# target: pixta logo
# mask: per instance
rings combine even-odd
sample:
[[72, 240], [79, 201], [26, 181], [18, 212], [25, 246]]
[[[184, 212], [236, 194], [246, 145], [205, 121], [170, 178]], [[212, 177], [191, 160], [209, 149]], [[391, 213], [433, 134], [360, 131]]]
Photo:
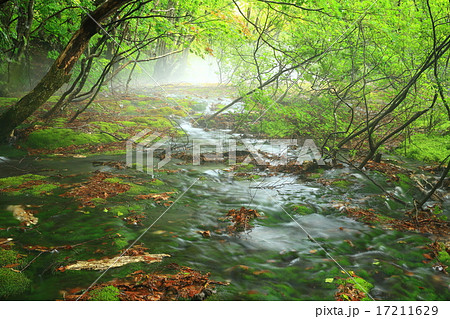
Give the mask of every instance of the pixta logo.
[[[222, 161], [227, 160], [227, 164], [232, 165], [237, 165], [237, 152], [248, 154], [240, 164], [246, 164], [251, 162], [253, 158], [258, 165], [265, 165], [270, 161], [272, 165], [287, 165], [288, 159], [295, 160], [295, 165], [300, 165], [306, 161], [314, 161], [319, 165], [326, 165], [316, 145], [312, 139], [306, 139], [300, 148], [296, 139], [271, 139], [261, 140], [239, 139], [223, 139], [211, 140], [193, 139], [190, 145], [184, 148], [192, 151], [192, 165], [201, 165], [202, 158], [206, 161]], [[154, 167], [161, 168], [172, 160], [172, 148], [170, 144], [171, 139], [161, 133], [156, 132], [150, 133], [150, 129], [145, 129], [128, 140], [126, 144], [126, 164], [129, 168], [134, 166], [139, 171], [145, 171], [149, 174], [154, 175]], [[264, 157], [264, 149], [277, 150], [273, 153], [277, 157], [276, 161], [270, 160]], [[156, 149], [164, 153], [164, 158], [155, 164], [154, 162]], [[288, 150], [292, 150], [290, 156], [288, 156]], [[240, 145], [239, 151], [237, 145]]]

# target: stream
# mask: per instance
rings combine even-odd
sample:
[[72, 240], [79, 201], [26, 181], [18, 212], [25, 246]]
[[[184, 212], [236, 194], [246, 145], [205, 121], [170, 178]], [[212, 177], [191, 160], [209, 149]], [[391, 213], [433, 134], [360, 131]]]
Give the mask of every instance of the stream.
[[[177, 173], [155, 173], [155, 177], [178, 191], [171, 200], [176, 201], [170, 208], [152, 203], [142, 204], [147, 217], [143, 226], [126, 224], [119, 218], [112, 218], [110, 214], [92, 210], [84, 213], [75, 212], [77, 204], [72, 199], [51, 195], [43, 199], [27, 196], [3, 197], [0, 206], [4, 210], [6, 206], [17, 204], [39, 205], [39, 226], [34, 230], [13, 233], [14, 240], [24, 244], [50, 246], [73, 244], [104, 236], [105, 229], [112, 227], [131, 244], [138, 236], [142, 235], [138, 243], [148, 247], [150, 253], [166, 253], [172, 255], [162, 263], [149, 265], [131, 264], [124, 267], [110, 269], [100, 281], [104, 282], [142, 268], [154, 271], [163, 271], [165, 265], [175, 263], [204, 272], [210, 272], [213, 280], [229, 282], [229, 286], [216, 286], [216, 293], [209, 299], [220, 300], [334, 300], [336, 285], [325, 280], [338, 276], [349, 277], [342, 271], [353, 272], [374, 285], [369, 295], [378, 300], [449, 300], [449, 277], [423, 262], [423, 246], [432, 242], [431, 236], [370, 226], [347, 217], [333, 206], [339, 203], [373, 209], [387, 216], [398, 218], [404, 213], [402, 205], [384, 196], [376, 186], [357, 171], [347, 167], [322, 170], [319, 177], [323, 179], [344, 179], [349, 181], [348, 185], [324, 185], [315, 178], [290, 174], [251, 171], [260, 177], [256, 179], [235, 178], [227, 169], [228, 165], [221, 163], [190, 164], [174, 159], [164, 166], [163, 170], [177, 170]], [[50, 300], [61, 299], [64, 292], [77, 287], [88, 287], [101, 273], [92, 271], [55, 272], [54, 267], [69, 257], [70, 260], [92, 258], [92, 252], [99, 248], [109, 251], [111, 244], [106, 240], [87, 244], [72, 249], [41, 253], [30, 252], [30, 258], [38, 257], [25, 270], [34, 283], [31, 292], [13, 298], [19, 300]], [[99, 170], [116, 174], [130, 174], [142, 179], [151, 179], [151, 175], [131, 169], [119, 170], [108, 166], [96, 167], [92, 161], [125, 161], [125, 155], [97, 155], [84, 158], [66, 158], [62, 157], [13, 159], [0, 158], [1, 177], [23, 174], [20, 170], [11, 170], [13, 166], [25, 171], [49, 176], [64, 175], [64, 184], [85, 181], [87, 174]], [[240, 148], [239, 136], [226, 130], [196, 128], [188, 118], [176, 120], [189, 138], [212, 144], [218, 140], [236, 139]], [[222, 220], [228, 211], [243, 207], [257, 210], [262, 216], [253, 221], [253, 228], [236, 235], [223, 231], [230, 223]], [[383, 174], [367, 171], [372, 178], [405, 202], [410, 202], [419, 192], [409, 186], [387, 183]], [[218, 100], [196, 97], [209, 113]], [[278, 154], [282, 149], [265, 144], [263, 152]], [[297, 213], [293, 206], [305, 206], [310, 212], [304, 215]], [[112, 197], [110, 205], [136, 205], [132, 197], [127, 203], [116, 203]], [[211, 230], [211, 238], [204, 238], [197, 232]], [[444, 205], [445, 214], [449, 215], [449, 198]], [[408, 162], [413, 168], [421, 163]], [[214, 150], [210, 145], [201, 149]]]

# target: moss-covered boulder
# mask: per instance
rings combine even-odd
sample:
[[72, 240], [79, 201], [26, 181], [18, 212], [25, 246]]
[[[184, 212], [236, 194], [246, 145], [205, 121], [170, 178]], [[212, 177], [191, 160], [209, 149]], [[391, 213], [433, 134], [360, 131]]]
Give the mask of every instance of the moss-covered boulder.
[[27, 291], [30, 287], [31, 282], [23, 273], [15, 271], [9, 268], [0, 268], [0, 297], [4, 297], [3, 298], [23, 293]]
[[0, 267], [4, 267], [4, 266], [17, 263], [19, 259], [18, 257], [18, 253], [16, 251], [12, 250], [7, 250], [0, 248]]
[[25, 142], [26, 147], [34, 149], [46, 149], [50, 150], [62, 147], [66, 147], [74, 145], [92, 145], [96, 144], [114, 142], [114, 138], [106, 134], [98, 133], [90, 134], [66, 128], [48, 128], [44, 129], [33, 131]]
[[98, 288], [93, 290], [90, 294], [90, 300], [93, 301], [120, 301], [119, 297], [120, 291], [117, 287], [113, 286], [105, 286], [107, 287]]

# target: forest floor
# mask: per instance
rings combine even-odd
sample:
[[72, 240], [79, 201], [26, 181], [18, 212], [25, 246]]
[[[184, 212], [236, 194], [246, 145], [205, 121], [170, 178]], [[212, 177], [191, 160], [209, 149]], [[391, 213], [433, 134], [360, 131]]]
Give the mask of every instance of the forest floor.
[[[124, 160], [117, 160], [117, 156], [125, 157], [127, 141], [144, 129], [163, 134], [174, 140], [183, 138], [187, 133], [175, 121], [181, 118], [191, 122], [203, 112], [206, 106], [202, 99], [215, 98], [218, 102], [213, 107], [217, 109], [222, 106], [220, 98], [231, 93], [227, 88], [221, 91], [203, 87], [166, 87], [168, 93], [177, 92], [176, 96], [168, 98], [156, 95], [140, 95], [102, 96], [74, 121], [68, 123], [68, 112], [46, 122], [39, 119], [55, 102], [54, 98], [17, 131], [12, 145], [0, 146], [1, 164], [0, 192], [2, 197], [0, 220], [0, 278], [6, 279], [0, 286], [0, 299], [22, 298], [25, 292], [36, 289], [38, 274], [56, 277], [72, 273], [73, 283], [57, 291], [37, 292], [29, 298], [76, 300], [202, 300], [210, 297], [218, 288], [226, 290], [230, 282], [223, 280], [212, 280], [215, 274], [165, 261], [171, 259], [170, 252], [136, 242], [136, 228], [143, 229], [149, 225], [148, 207], [162, 212], [172, 206], [184, 188], [165, 181], [165, 177], [186, 174], [187, 170], [174, 168], [157, 170], [158, 178], [151, 178], [144, 174], [134, 174], [132, 168], [127, 168]], [[444, 286], [450, 261], [449, 224], [447, 220], [448, 211], [440, 204], [448, 194], [439, 191], [432, 200], [435, 204], [423, 210], [405, 209], [403, 214], [387, 214], [375, 208], [359, 205], [360, 201], [342, 200], [329, 207], [334, 213], [351, 218], [373, 229], [422, 234], [425, 238], [414, 255], [414, 267], [391, 265], [390, 276], [416, 276], [410, 269], [422, 264], [443, 277], [436, 280]], [[289, 162], [284, 165], [259, 164], [253, 159], [246, 165], [233, 165], [225, 169], [237, 181], [252, 181], [286, 174], [328, 188], [345, 192], [350, 190], [355, 181], [350, 174], [331, 177], [326, 172], [343, 168], [342, 164], [319, 166], [309, 161], [299, 166]], [[437, 165], [423, 165], [414, 169], [392, 161], [368, 162], [364, 171], [377, 176], [387, 190], [379, 189], [371, 196], [402, 202], [392, 189], [398, 188], [406, 189], [415, 194], [425, 193], [443, 169]], [[226, 211], [222, 216], [223, 225], [198, 230], [197, 237], [207, 240], [213, 236], [234, 236], [251, 231], [256, 221], [264, 218], [263, 214], [249, 207], [237, 207]], [[326, 276], [325, 285], [332, 284], [335, 300], [369, 300], [368, 293], [376, 283], [362, 273], [352, 271]], [[231, 114], [218, 118], [208, 130], [232, 127], [236, 120]], [[89, 287], [85, 285], [97, 277], [94, 270], [102, 271], [117, 267], [116, 273]], [[296, 215], [306, 216], [317, 212], [308, 205], [293, 205], [292, 210]], [[180, 165], [188, 165], [193, 159], [185, 150], [173, 153]], [[173, 230], [154, 233], [168, 241], [180, 235]], [[269, 276], [270, 270], [252, 270], [254, 276]], [[8, 107], [14, 99], [2, 99], [0, 107]], [[347, 239], [344, 244], [351, 248], [359, 244]], [[86, 219], [93, 215], [97, 217], [96, 222], [87, 224]], [[240, 272], [247, 272], [249, 267], [236, 264]], [[429, 289], [418, 285], [411, 294]], [[446, 297], [430, 291], [430, 298]], [[76, 231], [66, 223], [77, 225], [83, 231]], [[76, 170], [63, 166], [68, 164], [81, 166]], [[38, 162], [54, 161], [44, 168]], [[245, 153], [238, 157], [238, 163], [249, 155]], [[259, 296], [257, 292], [249, 289], [248, 296], [254, 295]], [[373, 263], [376, 267], [381, 261], [377, 259]], [[141, 264], [149, 265], [143, 271]], [[214, 160], [219, 164], [226, 160]], [[444, 189], [449, 187], [447, 180]]]

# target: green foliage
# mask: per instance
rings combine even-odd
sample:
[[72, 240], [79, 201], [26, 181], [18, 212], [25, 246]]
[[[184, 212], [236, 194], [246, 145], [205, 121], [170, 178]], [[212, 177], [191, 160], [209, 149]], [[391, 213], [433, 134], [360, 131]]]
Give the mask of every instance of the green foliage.
[[160, 107], [162, 108], [151, 109], [146, 111], [146, 113], [151, 115], [160, 117], [172, 115], [179, 116], [183, 117], [186, 116], [186, 112], [185, 112], [181, 110], [174, 109], [170, 107]]
[[49, 128], [47, 129], [38, 130], [31, 133], [25, 143], [26, 147], [37, 149], [55, 149], [61, 147], [66, 147], [72, 145], [88, 145], [112, 142], [116, 140], [109, 135], [97, 133], [91, 134], [80, 132], [70, 129]]
[[20, 272], [16, 272], [11, 269], [7, 268], [0, 268], [0, 297], [7, 297], [23, 293], [29, 289], [31, 282], [24, 274]]
[[14, 176], [0, 179], [0, 187], [4, 188], [7, 187], [18, 186], [28, 181], [40, 180], [45, 179], [45, 176], [32, 174], [26, 174], [24, 175]]
[[7, 250], [0, 248], [0, 267], [2, 267], [10, 264], [14, 264], [18, 262], [19, 258], [18, 259], [18, 254], [16, 251], [12, 250]]
[[90, 301], [119, 301], [119, 297], [120, 291], [117, 287], [113, 286], [108, 286], [104, 287], [95, 289], [90, 292]]
[[402, 146], [397, 150], [402, 154], [408, 157], [428, 162], [440, 162], [444, 160], [450, 153], [450, 137], [448, 136], [429, 135], [423, 134], [415, 134], [408, 139], [404, 141]]
[[349, 186], [353, 184], [351, 181], [345, 180], [336, 180], [332, 182], [331, 185], [341, 188], [345, 188], [344, 189], [349, 187]]
[[366, 297], [360, 300], [365, 301], [371, 301], [370, 297], [367, 296], [367, 293], [370, 293], [370, 290], [375, 286], [369, 282], [359, 277], [350, 277], [352, 278], [342, 279], [337, 279], [335, 282], [337, 285], [349, 283], [354, 285], [355, 288], [365, 293], [366, 293]]
[[302, 205], [296, 205], [292, 208], [296, 211], [295, 212], [301, 215], [307, 215], [311, 214], [315, 212], [314, 209], [308, 206]]
[[128, 241], [122, 238], [115, 238], [114, 241], [115, 246], [119, 249], [122, 249], [127, 247], [128, 245]]
[[9, 97], [0, 97], [0, 108], [2, 107], [9, 106], [13, 105], [18, 99], [19, 98]]
[[137, 117], [132, 119], [134, 122], [146, 125], [147, 127], [157, 129], [172, 129], [173, 127], [172, 123], [168, 120], [162, 117]]
[[114, 133], [122, 129], [122, 126], [116, 123], [107, 122], [95, 121], [94, 122], [90, 122], [90, 125], [92, 125], [98, 129], [100, 131], [102, 131], [110, 133]]
[[[30, 194], [34, 196], [39, 196], [47, 194], [59, 187], [59, 183], [50, 183], [46, 183], [40, 184], [35, 185], [31, 184], [19, 190], [10, 192], [7, 194], [13, 195]], [[25, 174], [27, 175], [16, 176], [5, 178], [0, 179], [0, 188], [15, 187], [19, 186], [29, 181], [33, 181], [42, 180], [46, 178], [45, 176], [30, 174]]]
[[133, 127], [137, 125], [135, 122], [129, 121], [120, 121], [116, 122], [119, 123], [124, 126], [127, 127]]
[[158, 179], [153, 179], [150, 183], [155, 186], [161, 186], [165, 184], [164, 182]]

